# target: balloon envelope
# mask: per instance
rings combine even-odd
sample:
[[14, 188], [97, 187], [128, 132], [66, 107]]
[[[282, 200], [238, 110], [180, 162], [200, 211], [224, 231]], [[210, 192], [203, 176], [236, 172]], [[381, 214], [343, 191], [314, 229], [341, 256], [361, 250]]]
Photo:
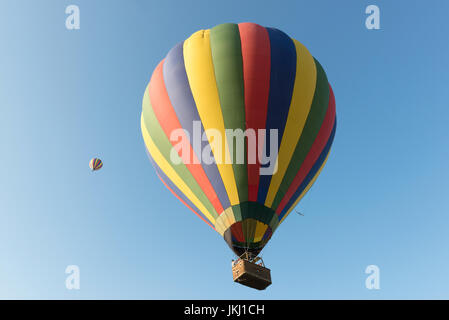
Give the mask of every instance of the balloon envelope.
[[[323, 68], [301, 43], [279, 30], [249, 23], [219, 25], [209, 30], [200, 30], [170, 50], [166, 57], [158, 64], [144, 93], [141, 120], [141, 130], [150, 160], [163, 184], [185, 205], [222, 236], [234, 252], [239, 255], [246, 251], [258, 254], [269, 240], [274, 232], [313, 184], [326, 162], [335, 133], [336, 123], [335, 99]], [[227, 135], [227, 129], [247, 134], [239, 148], [236, 137]]]
[[101, 160], [97, 158], [90, 159], [89, 166], [92, 171], [100, 170], [98, 169], [102, 168], [103, 164]]

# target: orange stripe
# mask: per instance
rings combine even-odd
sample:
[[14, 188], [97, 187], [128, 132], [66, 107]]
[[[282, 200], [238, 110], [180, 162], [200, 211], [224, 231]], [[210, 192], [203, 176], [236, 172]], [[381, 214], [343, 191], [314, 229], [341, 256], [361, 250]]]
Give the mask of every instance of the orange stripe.
[[[165, 85], [163, 77], [163, 69], [162, 69], [164, 60], [162, 60], [156, 68], [151, 79], [149, 87], [149, 93], [152, 107], [156, 117], [161, 127], [170, 141], [170, 136], [173, 131], [176, 130], [183, 129], [171, 103]], [[188, 163], [184, 163], [219, 215], [224, 211], [224, 210], [215, 191], [212, 186], [190, 143], [190, 140], [182, 133], [183, 139], [188, 145], [190, 155]], [[181, 149], [178, 153], [182, 160], [182, 157]], [[169, 141], [173, 145], [178, 142]]]

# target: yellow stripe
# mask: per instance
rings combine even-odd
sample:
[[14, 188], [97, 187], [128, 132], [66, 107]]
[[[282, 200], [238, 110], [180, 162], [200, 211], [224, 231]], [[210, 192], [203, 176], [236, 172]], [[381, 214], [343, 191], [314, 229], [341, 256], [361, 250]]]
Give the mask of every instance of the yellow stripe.
[[209, 142], [212, 145], [213, 138], [208, 129], [213, 129], [217, 130], [221, 133], [222, 143], [222, 159], [217, 159], [217, 150], [213, 150], [214, 157], [230, 201], [231, 205], [235, 205], [239, 203], [239, 199], [232, 164], [225, 164], [225, 156], [230, 160], [230, 155], [226, 137], [224, 124], [215, 77], [211, 51], [210, 42], [210, 30], [200, 30], [185, 41], [183, 46], [185, 67], [191, 89], [201, 121], [206, 131]]
[[271, 207], [277, 192], [289, 165], [296, 146], [300, 138], [308, 115], [310, 110], [315, 90], [317, 73], [314, 59], [305, 46], [296, 40], [292, 39], [295, 45], [297, 54], [296, 75], [291, 103], [286, 124], [281, 143], [277, 160], [278, 164], [278, 170], [272, 177], [264, 206]]
[[235, 219], [234, 214], [232, 208], [233, 207], [230, 207], [226, 209], [222, 214], [226, 220], [226, 225], [228, 229], [230, 227], [235, 223]]
[[283, 221], [290, 213], [296, 206], [298, 203], [308, 191], [314, 183], [317, 178], [320, 174], [327, 161], [328, 157], [330, 153], [330, 149], [325, 159], [320, 168], [317, 172], [316, 174], [306, 187], [298, 198], [284, 216], [279, 223], [279, 224], [283, 222]]
[[203, 213], [212, 224], [214, 224], [214, 218], [201, 202], [179, 176], [167, 160], [166, 160], [157, 147], [150, 136], [144, 122], [142, 114], [141, 119], [141, 129], [144, 140], [148, 150], [151, 156], [161, 169], [167, 176], [187, 198]]
[[258, 242], [262, 240], [262, 238], [265, 233], [268, 226], [265, 224], [259, 221], [258, 222], [256, 228], [254, 239], [253, 243], [254, 242]]
[[226, 229], [226, 227], [223, 221], [223, 219], [220, 219], [220, 217], [215, 220], [215, 224], [214, 226], [216, 230], [219, 234], [223, 236], [224, 233]]
[[235, 220], [233, 212], [231, 207], [228, 207], [215, 221], [215, 227], [218, 232], [222, 235], [223, 235], [225, 231], [235, 223]]

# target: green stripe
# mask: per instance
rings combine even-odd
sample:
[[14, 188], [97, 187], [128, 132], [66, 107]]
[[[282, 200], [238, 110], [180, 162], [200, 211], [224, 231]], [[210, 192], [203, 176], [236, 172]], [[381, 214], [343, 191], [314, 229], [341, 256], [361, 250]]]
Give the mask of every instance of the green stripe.
[[[215, 209], [186, 166], [181, 162], [178, 166], [171, 163], [170, 156], [170, 152], [172, 148], [172, 145], [159, 123], [153, 111], [148, 93], [145, 93], [143, 101], [143, 105], [142, 109], [144, 122], [148, 130], [148, 132], [155, 144], [158, 148], [163, 156], [171, 165], [171, 166], [192, 191], [211, 214], [216, 219], [218, 215]], [[180, 157], [176, 154], [177, 160]]]
[[314, 59], [317, 70], [317, 79], [315, 92], [311, 107], [301, 136], [295, 148], [295, 150], [289, 165], [272, 204], [272, 208], [276, 210], [293, 181], [316, 138], [323, 122], [327, 109], [329, 101], [329, 87], [327, 77], [322, 67], [316, 59]]
[[[235, 222], [241, 222], [242, 231], [246, 242], [244, 243], [240, 243], [243, 247], [247, 247], [249, 243], [250, 244], [254, 243], [255, 232], [257, 228], [257, 220], [269, 226], [272, 230], [273, 233], [279, 225], [279, 220], [278, 216], [273, 209], [264, 206], [264, 205], [257, 202], [250, 202], [246, 201], [237, 205], [232, 206]], [[249, 246], [255, 248], [259, 247], [259, 245], [255, 246]], [[253, 221], [248, 221], [248, 219], [253, 219]]]
[[244, 240], [245, 238], [245, 243], [250, 243], [249, 230], [248, 232], [249, 226], [249, 221], [250, 220], [246, 219], [242, 221], [241, 224], [243, 232]]
[[[236, 222], [251, 218], [262, 222], [270, 226], [273, 230], [277, 225], [274, 221], [279, 221], [278, 217], [274, 210], [263, 205], [257, 202], [249, 202], [248, 201], [232, 206], [232, 208], [234, 213], [234, 217]], [[235, 214], [238, 213], [238, 215]]]
[[231, 207], [233, 208], [232, 209], [234, 216], [234, 218], [237, 223], [237, 221], [241, 221], [243, 220], [242, 213], [240, 206], [241, 205], [235, 205]]
[[[243, 77], [243, 65], [241, 49], [241, 43], [238, 25], [234, 24], [221, 24], [211, 29], [210, 36], [211, 49], [214, 68], [219, 97], [224, 123], [226, 129], [241, 129], [243, 133], [246, 129], [245, 120], [244, 80]], [[232, 154], [232, 165], [239, 197], [239, 202], [243, 202], [248, 200], [248, 179], [246, 161], [246, 140], [244, 143], [244, 156], [242, 164], [237, 164], [236, 150], [238, 149], [234, 139]], [[230, 146], [232, 138], [228, 137], [228, 142]]]

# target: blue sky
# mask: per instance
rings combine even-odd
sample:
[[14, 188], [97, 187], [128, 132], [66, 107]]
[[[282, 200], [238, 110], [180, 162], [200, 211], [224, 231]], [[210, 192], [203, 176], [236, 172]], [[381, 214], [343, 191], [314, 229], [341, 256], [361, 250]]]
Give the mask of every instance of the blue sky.
[[[9, 1], [0, 3], [0, 142], [2, 153], [0, 161], [0, 298], [51, 299], [372, 299], [449, 298], [449, 209], [448, 200], [449, 182], [448, 85], [449, 81], [448, 2], [438, 1], [282, 1], [116, 1]], [[273, 285], [262, 293], [233, 283], [230, 264], [233, 255], [221, 237], [188, 210], [160, 183], [147, 157], [140, 131], [141, 100], [152, 71], [169, 49], [197, 30], [209, 28], [224, 22], [252, 22], [281, 29], [304, 44], [325, 68], [336, 95], [338, 126], [330, 158], [315, 185], [298, 206], [305, 216], [291, 214], [277, 231], [262, 254], [265, 262], [272, 270]], [[81, 274], [81, 290], [66, 290], [66, 265], [79, 265]], [[380, 267], [380, 290], [365, 289], [365, 268], [372, 263]], [[365, 9], [370, 3], [380, 7], [380, 30], [367, 30]], [[67, 30], [65, 8], [71, 4], [80, 6], [80, 30]], [[104, 161], [103, 170], [90, 173], [88, 162], [95, 155]]]

